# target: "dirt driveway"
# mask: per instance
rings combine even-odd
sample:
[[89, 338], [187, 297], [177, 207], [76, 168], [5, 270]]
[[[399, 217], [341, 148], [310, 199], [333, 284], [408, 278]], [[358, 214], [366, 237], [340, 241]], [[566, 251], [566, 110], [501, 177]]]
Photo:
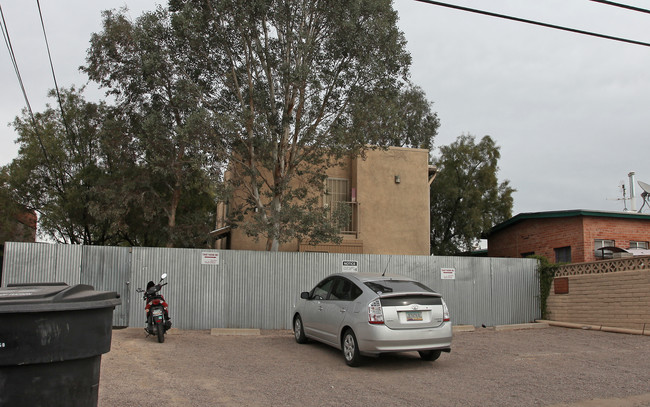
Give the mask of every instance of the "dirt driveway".
[[416, 353], [406, 353], [370, 359], [360, 368], [347, 367], [339, 351], [313, 342], [306, 345], [296, 344], [290, 331], [268, 331], [259, 336], [211, 336], [209, 331], [182, 331], [167, 336], [164, 344], [158, 344], [153, 337], [146, 338], [143, 330], [133, 328], [113, 331], [112, 351], [102, 356], [99, 407], [141, 406], [344, 406], [545, 406], [566, 403], [576, 406], [650, 406], [650, 337], [551, 327], [546, 329], [499, 331], [488, 329], [455, 333], [452, 353], [442, 355], [437, 362], [422, 362]]

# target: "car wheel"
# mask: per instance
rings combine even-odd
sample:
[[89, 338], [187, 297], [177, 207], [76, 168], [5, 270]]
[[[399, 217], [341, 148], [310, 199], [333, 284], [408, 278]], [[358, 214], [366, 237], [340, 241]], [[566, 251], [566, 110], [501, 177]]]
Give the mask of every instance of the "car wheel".
[[360, 366], [362, 357], [360, 354], [356, 337], [354, 333], [350, 328], [344, 334], [342, 342], [342, 349], [345, 360], [348, 365], [353, 367]]
[[437, 360], [440, 356], [442, 351], [438, 350], [431, 350], [429, 351], [418, 351], [420, 356], [423, 360], [429, 361], [433, 361]]
[[302, 321], [300, 315], [297, 315], [294, 319], [294, 336], [297, 343], [303, 344], [307, 342], [307, 339], [305, 335], [303, 326]]

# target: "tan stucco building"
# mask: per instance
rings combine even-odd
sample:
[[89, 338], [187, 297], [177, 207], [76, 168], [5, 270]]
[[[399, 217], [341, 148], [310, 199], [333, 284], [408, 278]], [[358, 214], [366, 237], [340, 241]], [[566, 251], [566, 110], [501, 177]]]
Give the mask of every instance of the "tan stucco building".
[[[386, 150], [369, 150], [364, 158], [350, 158], [342, 167], [330, 168], [320, 203], [325, 206], [335, 203], [349, 205], [352, 215], [350, 226], [342, 234], [343, 240], [341, 244], [330, 243], [311, 245], [307, 242], [293, 241], [280, 246], [280, 251], [380, 254], [429, 255], [429, 190], [430, 180], [435, 174], [435, 167], [428, 165], [429, 150], [391, 147]], [[228, 238], [217, 240], [216, 248], [225, 248], [237, 250], [266, 250], [266, 240], [260, 239], [256, 242], [254, 238], [247, 236], [241, 229], [224, 227], [225, 223], [218, 223], [217, 230], [228, 231]]]

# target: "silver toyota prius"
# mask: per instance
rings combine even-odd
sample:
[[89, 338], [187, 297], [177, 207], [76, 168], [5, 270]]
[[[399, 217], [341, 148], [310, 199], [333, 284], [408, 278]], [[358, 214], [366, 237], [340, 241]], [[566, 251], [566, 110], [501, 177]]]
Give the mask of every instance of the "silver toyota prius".
[[439, 293], [412, 279], [401, 276], [350, 272], [329, 275], [308, 292], [302, 292], [292, 312], [294, 336], [298, 343], [306, 343], [310, 338], [342, 350], [346, 363], [351, 366], [358, 366], [363, 356], [376, 356], [380, 353], [418, 351], [422, 359], [432, 361], [437, 359], [442, 352], [451, 352], [452, 327], [447, 306]]

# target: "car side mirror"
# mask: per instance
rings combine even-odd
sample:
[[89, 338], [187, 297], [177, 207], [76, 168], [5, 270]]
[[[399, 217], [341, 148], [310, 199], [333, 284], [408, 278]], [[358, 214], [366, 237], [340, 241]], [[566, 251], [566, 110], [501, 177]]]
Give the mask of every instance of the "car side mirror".
[[302, 292], [300, 296], [302, 300], [303, 299], [307, 299], [306, 300], [310, 299], [310, 295], [309, 292]]

